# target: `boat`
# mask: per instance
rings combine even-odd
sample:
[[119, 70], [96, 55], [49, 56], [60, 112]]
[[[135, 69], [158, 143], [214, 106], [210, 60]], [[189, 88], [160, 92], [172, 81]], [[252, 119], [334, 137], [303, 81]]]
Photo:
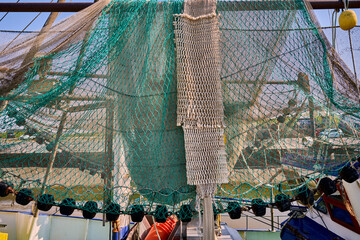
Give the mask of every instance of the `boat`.
[[[356, 0], [347, 3], [293, 0], [234, 1], [192, 0], [147, 1], [103, 0], [92, 3], [66, 3], [61, 0], [57, 3], [15, 4], [0, 4], [0, 8], [9, 11], [21, 6], [23, 11], [52, 11], [40, 32], [21, 32], [25, 35], [0, 45], [0, 131], [4, 133], [0, 139], [0, 202], [2, 231], [10, 239], [122, 239], [156, 238], [166, 234], [168, 239], [187, 237], [194, 239], [251, 239], [249, 229], [243, 228], [240, 235], [233, 228], [242, 221], [258, 221], [271, 230], [255, 232], [290, 239], [359, 239], [359, 166], [360, 86], [356, 74], [355, 60], [358, 43], [352, 40], [351, 34], [358, 34], [358, 27], [347, 31], [350, 42], [350, 61], [355, 69], [349, 68], [327, 39], [325, 31], [319, 25], [310, 6], [346, 9], [357, 6]], [[59, 11], [77, 11], [84, 9], [54, 24]], [[270, 210], [270, 218], [264, 218]]]

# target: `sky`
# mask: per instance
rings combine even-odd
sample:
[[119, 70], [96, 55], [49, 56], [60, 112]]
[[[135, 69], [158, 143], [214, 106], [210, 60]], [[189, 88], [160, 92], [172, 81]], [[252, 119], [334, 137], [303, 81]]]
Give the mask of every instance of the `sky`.
[[[36, 17], [39, 13], [35, 12], [26, 13], [22, 12], [15, 12], [17, 13], [12, 12], [7, 15], [0, 23], [0, 30], [22, 30], [32, 19]], [[40, 30], [50, 13], [41, 13], [27, 29], [27, 30], [31, 31], [35, 31]], [[47, 2], [51, 2], [51, 0], [20, 0], [20, 3], [34, 3]], [[93, 2], [93, 0], [66, 0], [66, 2]], [[62, 19], [75, 13], [61, 13], [58, 19]], [[0, 3], [14, 3], [19, 0], [0, 0]], [[5, 13], [0, 11], [0, 20]], [[58, 0], [53, 0], [54, 3]]]
[[[16, 13], [12, 12], [7, 15], [0, 23], [0, 31], [8, 30], [12, 30], [19, 31], [23, 30], [29, 22], [40, 13]], [[331, 22], [332, 14], [334, 10], [331, 9], [327, 10], [314, 10], [321, 26], [324, 27], [331, 27]], [[26, 30], [29, 31], [36, 31], [40, 30], [50, 13], [41, 13], [28, 27]], [[343, 37], [338, 37], [337, 43], [339, 46], [339, 50], [348, 48], [349, 44], [347, 36], [345, 32], [338, 28], [338, 36], [343, 33]], [[353, 41], [358, 48], [355, 53], [356, 58], [356, 62], [359, 62], [357, 67], [360, 73], [360, 51], [359, 42], [358, 38], [360, 37], [360, 27], [357, 27], [356, 38], [354, 34], [353, 36], [354, 40]], [[0, 43], [1, 44], [7, 43], [13, 36], [17, 34], [13, 33], [7, 33], [1, 32]], [[347, 56], [343, 56], [344, 60], [348, 65], [352, 65], [351, 58], [349, 53], [347, 53]], [[51, 2], [51, 0], [20, 0], [22, 3], [28, 2]], [[61, 13], [57, 19], [58, 21], [75, 13]], [[66, 2], [92, 2], [95, 0], [66, 0]], [[358, 25], [360, 25], [360, 9], [351, 9], [354, 10], [358, 17]], [[327, 35], [330, 40], [331, 38], [331, 31], [332, 30], [328, 29], [324, 31]], [[0, 0], [0, 3], [12, 2], [16, 2], [19, 0]], [[0, 20], [4, 16], [5, 12], [0, 12]], [[58, 0], [53, 0], [54, 3]], [[339, 12], [338, 16], [341, 14]], [[338, 20], [337, 23], [338, 26]]]
[[[38, 13], [9, 13], [0, 23], [0, 30], [21, 30], [28, 24], [30, 20], [34, 18]], [[332, 10], [316, 10], [316, 14], [320, 22], [321, 26], [331, 26], [331, 20]], [[47, 18], [50, 13], [42, 13], [28, 28], [29, 31], [39, 30]], [[50, 2], [51, 0], [20, 0], [20, 2]], [[93, 0], [66, 0], [66, 2], [93, 2]], [[59, 19], [63, 18], [74, 13], [61, 13]], [[0, 0], [0, 3], [17, 2], [17, 0]], [[357, 13], [358, 18], [360, 22], [360, 9], [353, 9]], [[6, 13], [0, 12], [0, 19]], [[54, 2], [58, 0], [53, 0]]]

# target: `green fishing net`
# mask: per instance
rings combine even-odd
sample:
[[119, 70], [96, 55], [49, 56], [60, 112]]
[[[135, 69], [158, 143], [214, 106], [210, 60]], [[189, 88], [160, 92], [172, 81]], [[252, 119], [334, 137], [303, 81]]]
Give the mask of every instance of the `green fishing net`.
[[[82, 39], [72, 42], [58, 51], [51, 51], [35, 58], [22, 79], [12, 90], [1, 95], [0, 175], [3, 182], [11, 183], [16, 192], [26, 188], [33, 199], [49, 203], [65, 204], [66, 197], [74, 199], [78, 208], [91, 212], [100, 211], [130, 213], [142, 210], [167, 215], [164, 209], [156, 211], [157, 205], [166, 205], [169, 211], [177, 212], [183, 205], [196, 206], [196, 187], [187, 184], [185, 150], [183, 129], [177, 125], [177, 53], [174, 30], [175, 15], [183, 12], [183, 1], [125, 1], [113, 0], [102, 12], [91, 28], [84, 33]], [[317, 186], [315, 180], [325, 175], [337, 176], [342, 167], [358, 155], [358, 91], [349, 97], [340, 90], [348, 83], [333, 74], [326, 46], [302, 1], [218, 1], [216, 11], [219, 18], [221, 67], [220, 72], [225, 122], [224, 137], [228, 175], [228, 183], [219, 184], [214, 198], [216, 211], [230, 211], [239, 205], [226, 209], [226, 202], [248, 200], [271, 202], [275, 200], [272, 196], [281, 193], [284, 199]], [[184, 218], [193, 214], [189, 207], [179, 214]], [[93, 200], [99, 205], [84, 204]], [[55, 197], [44, 197], [40, 198], [45, 193]]]

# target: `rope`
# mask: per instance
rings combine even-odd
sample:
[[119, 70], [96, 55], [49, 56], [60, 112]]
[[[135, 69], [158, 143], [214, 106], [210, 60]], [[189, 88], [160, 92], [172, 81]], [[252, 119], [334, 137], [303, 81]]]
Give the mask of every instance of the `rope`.
[[336, 23], [338, 10], [336, 9], [335, 9], [332, 14], [332, 26], [331, 24], [332, 28], [331, 26], [332, 32], [332, 45], [335, 50], [336, 48]]
[[352, 31], [348, 30], [349, 41], [350, 45], [350, 51], [351, 53], [353, 66], [355, 78], [357, 86], [358, 91], [360, 94], [359, 86], [357, 78], [357, 73], [355, 63], [353, 48], [352, 43], [351, 32]]
[[152, 216], [154, 227], [157, 234], [158, 239], [161, 240], [161, 238], [158, 231], [156, 224], [156, 222], [154, 216]]

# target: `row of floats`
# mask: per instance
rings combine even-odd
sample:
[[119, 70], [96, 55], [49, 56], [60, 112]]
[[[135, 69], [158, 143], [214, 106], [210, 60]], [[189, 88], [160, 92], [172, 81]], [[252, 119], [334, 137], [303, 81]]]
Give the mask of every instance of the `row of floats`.
[[[48, 211], [54, 206], [58, 206], [62, 215], [72, 215], [75, 209], [82, 210], [83, 218], [90, 219], [94, 218], [97, 213], [105, 213], [107, 221], [116, 221], [121, 214], [130, 214], [132, 222], [141, 222], [143, 218], [146, 214], [153, 215], [156, 221], [160, 223], [164, 223], [168, 217], [173, 214], [177, 215], [178, 219], [184, 222], [190, 222], [196, 212], [191, 205], [182, 205], [178, 212], [173, 213], [168, 211], [166, 205], [157, 205], [154, 212], [146, 212], [143, 205], [132, 205], [128, 211], [121, 211], [119, 203], [110, 203], [102, 209], [99, 209], [96, 201], [87, 201], [83, 206], [78, 206], [73, 198], [65, 198], [60, 203], [56, 203], [53, 195], [49, 194], [42, 194], [35, 203], [39, 210]], [[265, 216], [267, 207], [276, 207], [280, 212], [284, 212], [290, 210], [291, 202], [298, 201], [305, 205], [309, 206], [314, 204], [314, 193], [318, 191], [326, 195], [330, 195], [336, 192], [337, 188], [336, 184], [342, 179], [350, 184], [359, 178], [358, 170], [350, 165], [346, 165], [339, 173], [339, 177], [333, 180], [326, 176], [320, 180], [316, 189], [311, 190], [305, 185], [298, 189], [298, 194], [292, 198], [285, 194], [281, 193], [275, 196], [275, 203], [266, 203], [260, 198], [251, 200], [251, 206], [242, 206], [236, 201], [231, 201], [227, 203], [226, 209], [220, 209], [213, 205], [214, 216], [220, 213], [227, 212], [231, 219], [239, 219], [243, 211], [248, 211], [252, 210], [255, 216]], [[10, 183], [1, 180], [0, 185], [0, 196], [5, 197], [11, 193], [15, 195], [15, 202], [25, 206], [35, 199], [30, 189], [24, 188], [19, 191], [15, 191]], [[357, 161], [359, 162], [360, 158]]]

